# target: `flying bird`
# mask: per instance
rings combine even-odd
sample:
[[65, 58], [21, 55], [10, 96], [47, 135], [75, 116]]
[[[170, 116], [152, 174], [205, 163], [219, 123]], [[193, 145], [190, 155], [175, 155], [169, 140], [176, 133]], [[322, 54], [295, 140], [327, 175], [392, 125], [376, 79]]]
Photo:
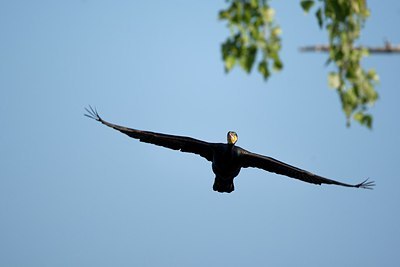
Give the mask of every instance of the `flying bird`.
[[306, 182], [319, 185], [324, 184], [330, 184], [348, 187], [371, 189], [375, 186], [374, 182], [367, 179], [358, 184], [349, 184], [329, 179], [290, 165], [270, 157], [265, 156], [250, 152], [236, 145], [239, 136], [233, 131], [227, 132], [227, 143], [212, 143], [196, 139], [189, 137], [172, 135], [134, 129], [110, 123], [102, 119], [96, 110], [90, 106], [84, 109], [88, 112], [84, 115], [118, 131], [143, 142], [160, 146], [175, 150], [196, 154], [204, 158], [212, 163], [212, 169], [215, 175], [213, 187], [214, 191], [230, 193], [234, 190], [234, 179], [239, 173], [242, 168], [247, 168], [251, 167], [286, 176]]

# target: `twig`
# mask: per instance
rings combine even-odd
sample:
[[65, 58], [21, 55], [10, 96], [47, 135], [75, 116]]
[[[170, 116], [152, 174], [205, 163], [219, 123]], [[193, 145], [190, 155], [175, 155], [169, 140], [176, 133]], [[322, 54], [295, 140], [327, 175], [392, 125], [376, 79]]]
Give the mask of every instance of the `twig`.
[[[374, 54], [394, 53], [400, 53], [400, 45], [393, 46], [393, 45], [388, 42], [385, 42], [385, 45], [381, 47], [377, 47], [359, 46], [352, 48], [357, 50], [364, 49], [368, 50], [370, 54], [376, 53]], [[300, 51], [303, 52], [329, 52], [330, 45], [315, 45], [313, 46], [308, 46], [300, 47]]]

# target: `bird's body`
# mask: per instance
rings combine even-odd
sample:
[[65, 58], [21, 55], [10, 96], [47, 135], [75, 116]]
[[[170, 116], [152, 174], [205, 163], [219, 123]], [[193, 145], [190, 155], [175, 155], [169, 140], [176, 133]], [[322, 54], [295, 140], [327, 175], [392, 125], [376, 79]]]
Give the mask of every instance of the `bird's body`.
[[350, 187], [372, 189], [374, 182], [366, 180], [361, 183], [353, 185], [325, 178], [269, 157], [253, 153], [235, 145], [238, 138], [236, 133], [231, 131], [227, 133], [227, 143], [211, 143], [189, 137], [172, 135], [165, 134], [147, 131], [143, 131], [125, 127], [110, 123], [102, 119], [95, 110], [91, 108], [85, 110], [89, 113], [86, 116], [96, 120], [107, 126], [115, 129], [133, 138], [138, 139], [142, 142], [145, 142], [175, 150], [197, 154], [211, 162], [212, 162], [212, 169], [215, 175], [215, 179], [213, 187], [214, 191], [231, 193], [234, 189], [233, 179], [237, 176], [242, 168], [254, 167], [279, 174], [284, 175], [310, 183], [321, 185], [322, 184], [332, 184]]
[[240, 148], [231, 144], [226, 144], [221, 143], [214, 145], [213, 150], [214, 150], [213, 154], [212, 169], [215, 175], [216, 175], [213, 187], [214, 191], [231, 193], [234, 189], [233, 179], [239, 174], [241, 169], [240, 158]]

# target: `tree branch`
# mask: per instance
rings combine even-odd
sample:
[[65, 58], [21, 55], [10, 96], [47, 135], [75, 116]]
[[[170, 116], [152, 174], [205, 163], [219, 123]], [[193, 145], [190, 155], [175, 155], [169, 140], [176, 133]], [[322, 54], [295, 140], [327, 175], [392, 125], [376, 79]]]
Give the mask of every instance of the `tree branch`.
[[[369, 53], [374, 54], [383, 54], [396, 53], [400, 53], [400, 44], [394, 46], [390, 43], [389, 42], [385, 42], [384, 46], [380, 47], [377, 47], [359, 46], [352, 48], [358, 50], [362, 49], [366, 49]], [[307, 46], [301, 47], [298, 49], [302, 52], [329, 52], [330, 47], [328, 46], [330, 45], [315, 45], [313, 46]]]

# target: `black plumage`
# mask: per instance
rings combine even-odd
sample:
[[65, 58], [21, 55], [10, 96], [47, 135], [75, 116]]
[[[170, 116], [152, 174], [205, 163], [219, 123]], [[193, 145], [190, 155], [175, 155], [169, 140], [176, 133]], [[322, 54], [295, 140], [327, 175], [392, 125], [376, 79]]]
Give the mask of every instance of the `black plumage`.
[[237, 138], [237, 133], [230, 131], [227, 136], [228, 143], [211, 143], [189, 137], [165, 134], [147, 131], [143, 131], [125, 127], [110, 123], [102, 119], [98, 114], [96, 110], [89, 106], [89, 109], [85, 108], [87, 112], [86, 116], [102, 123], [140, 141], [184, 152], [193, 153], [201, 156], [212, 163], [212, 169], [215, 175], [215, 179], [213, 187], [214, 191], [231, 193], [234, 189], [234, 185], [233, 180], [239, 173], [242, 168], [254, 167], [300, 180], [306, 182], [319, 185], [324, 184], [330, 184], [350, 187], [370, 189], [376, 184], [372, 181], [367, 180], [355, 185], [344, 183], [326, 178], [287, 164], [273, 158], [253, 153], [235, 145]]

